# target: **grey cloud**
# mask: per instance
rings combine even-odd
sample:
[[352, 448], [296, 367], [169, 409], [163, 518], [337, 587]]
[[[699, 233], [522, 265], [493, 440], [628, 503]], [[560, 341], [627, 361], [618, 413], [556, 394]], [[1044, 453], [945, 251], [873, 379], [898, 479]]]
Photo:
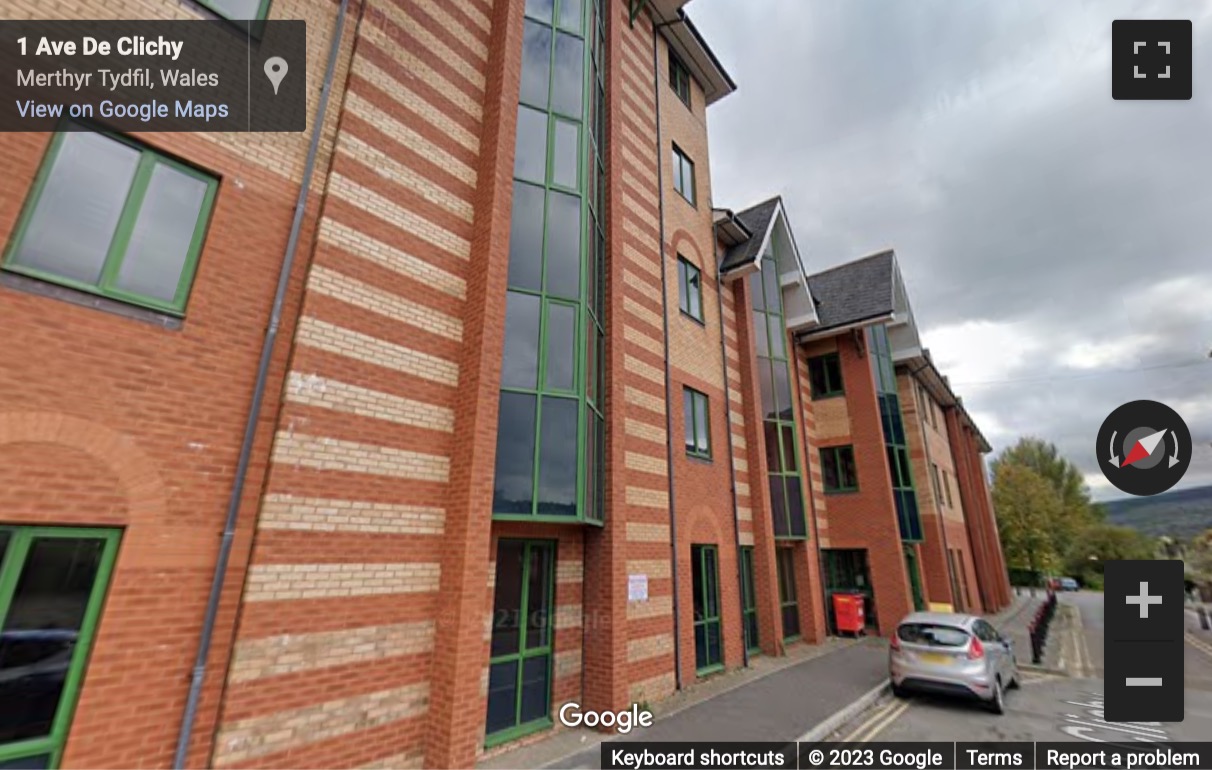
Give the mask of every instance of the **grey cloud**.
[[[896, 247], [927, 344], [932, 330], [973, 320], [1023, 324], [1036, 332], [1043, 346], [1033, 358], [997, 375], [1002, 384], [959, 385], [969, 407], [1008, 429], [995, 443], [1034, 433], [1056, 442], [1088, 472], [1098, 472], [1092, 438], [1105, 415], [1122, 401], [1145, 397], [1192, 406], [1191, 428], [1200, 450], [1183, 486], [1212, 482], [1212, 365], [1124, 373], [1106, 370], [1200, 360], [1212, 345], [1212, 304], [1179, 306], [1148, 288], [1164, 281], [1212, 281], [1212, 8], [1202, 1], [1169, 2], [936, 0], [744, 0], [697, 0], [688, 11], [738, 83], [739, 92], [713, 107], [709, 119], [715, 204], [738, 207], [780, 192], [811, 270], [820, 269], [889, 246]], [[1114, 102], [1110, 97], [1110, 27], [1114, 18], [1194, 18], [1196, 96], [1189, 102]], [[1111, 343], [1134, 333], [1152, 338], [1133, 358], [1087, 372], [1065, 366], [1066, 351], [1078, 343]]]

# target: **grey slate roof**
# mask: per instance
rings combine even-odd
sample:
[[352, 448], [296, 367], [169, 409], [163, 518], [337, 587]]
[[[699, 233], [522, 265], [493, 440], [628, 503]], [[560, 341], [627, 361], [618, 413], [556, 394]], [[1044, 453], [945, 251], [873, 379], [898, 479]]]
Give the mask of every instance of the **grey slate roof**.
[[894, 311], [894, 251], [887, 250], [808, 276], [809, 290], [816, 302], [820, 324], [813, 332], [884, 316]]
[[725, 273], [753, 262], [760, 258], [759, 250], [771, 221], [782, 198], [777, 196], [737, 213], [736, 217], [752, 235], [748, 240], [728, 249], [721, 264], [721, 272]]

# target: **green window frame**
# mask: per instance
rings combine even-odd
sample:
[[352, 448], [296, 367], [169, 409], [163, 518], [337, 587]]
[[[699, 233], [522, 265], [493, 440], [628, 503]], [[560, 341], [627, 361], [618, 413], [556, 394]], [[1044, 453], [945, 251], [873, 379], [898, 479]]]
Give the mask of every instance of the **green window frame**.
[[694, 627], [696, 672], [700, 677], [723, 669], [723, 642], [719, 587], [719, 568], [717, 547], [713, 545], [691, 545]]
[[795, 566], [794, 551], [791, 547], [776, 548], [777, 562], [776, 567], [779, 590], [780, 607], [783, 638], [785, 642], [798, 640], [801, 636]]
[[822, 468], [823, 490], [827, 494], [858, 492], [859, 488], [853, 445], [823, 447], [819, 450]]
[[906, 543], [921, 542], [924, 538], [902, 412], [900, 408], [895, 370], [885, 325], [878, 324], [867, 328], [867, 349], [880, 412], [888, 465], [901, 538]]
[[812, 397], [815, 400], [840, 396], [844, 394], [844, 390], [839, 353], [829, 353], [807, 359]]
[[[101, 130], [90, 130], [77, 122], [74, 129], [57, 132], [52, 139], [0, 265], [2, 270], [61, 285], [73, 289], [177, 316], [183, 316], [208, 227], [218, 184], [217, 178], [124, 136]], [[50, 182], [66, 143], [80, 141], [80, 137], [100, 137], [138, 152], [138, 158], [122, 201], [112, 207], [116, 214], [114, 228], [96, 279], [90, 281], [67, 276], [25, 260], [33, 257], [24, 253], [31, 227], [38, 215]], [[198, 211], [181, 266], [173, 296], [168, 299], [121, 288], [123, 262], [130, 256], [132, 237], [143, 222], [140, 218], [145, 203], [156, 204], [159, 198], [148, 200], [147, 193], [155, 175], [164, 168], [204, 183]]]
[[492, 514], [495, 519], [600, 524], [604, 522], [604, 355], [605, 171], [603, 149], [605, 121], [605, 30], [600, 0], [526, 2], [522, 70], [514, 164], [505, 338]]
[[[97, 550], [92, 584], [81, 592], [86, 594], [74, 640], [70, 641], [71, 650], [54, 714], [45, 735], [28, 735], [0, 744], [0, 766], [45, 767], [56, 768], [60, 763], [77, 702], [102, 609], [109, 586], [121, 534], [117, 529], [26, 526], [0, 526], [0, 641], [14, 631], [29, 631], [37, 629], [9, 628], [26, 567], [31, 563], [31, 550], [53, 541], [76, 540], [95, 542]], [[16, 621], [20, 626], [28, 622], [24, 617]], [[38, 629], [48, 627], [39, 621]], [[71, 629], [58, 629], [69, 634]], [[64, 580], [73, 578], [70, 572]]]
[[677, 259], [679, 288], [679, 307], [682, 313], [700, 324], [704, 324], [702, 289], [702, 277], [700, 269], [680, 254]]
[[671, 46], [669, 50], [669, 81], [672, 89], [678, 97], [687, 107], [691, 109], [691, 77], [688, 70], [680, 59], [674, 52]]
[[712, 458], [710, 420], [710, 406], [708, 396], [686, 385], [683, 390], [683, 408], [685, 443], [686, 454], [692, 457], [708, 460]]
[[690, 204], [696, 207], [696, 192], [694, 163], [675, 143], [672, 148], [673, 182], [674, 190]]
[[[553, 724], [550, 713], [553, 702], [553, 667], [555, 626], [554, 622], [557, 544], [554, 540], [523, 540], [501, 538], [497, 548], [497, 582], [494, 590], [493, 637], [489, 665], [488, 723], [484, 746], [491, 747], [549, 727]], [[545, 706], [540, 715], [527, 719], [525, 715], [524, 695], [535, 692], [535, 679], [526, 680], [528, 668], [532, 677], [538, 672]], [[512, 723], [494, 728], [490, 720], [501, 693], [507, 696], [512, 692]], [[511, 549], [521, 549], [520, 579], [512, 586], [504, 586], [508, 571], [505, 562]], [[503, 607], [497, 602], [503, 590], [517, 593], [518, 607]], [[496, 652], [502, 636], [507, 637], [511, 631], [517, 634], [516, 649]], [[505, 697], [502, 701], [508, 707], [511, 698]], [[536, 561], [541, 572], [536, 572]]]
[[742, 588], [742, 615], [745, 649], [752, 655], [760, 652], [759, 623], [756, 602], [756, 594], [754, 570], [754, 546], [741, 546], [740, 553]]
[[790, 344], [787, 336], [777, 264], [769, 248], [759, 261], [760, 270], [750, 275], [750, 290], [753, 302], [752, 333], [756, 357], [756, 374], [762, 410], [762, 428], [765, 445], [766, 468], [773, 532], [776, 539], [808, 540], [806, 504], [801, 471], [803, 465], [796, 421], [795, 377], [792, 372], [789, 356]]
[[254, 16], [240, 16], [225, 6], [224, 0], [196, 0], [197, 3], [224, 19], [232, 21], [261, 21], [267, 18], [271, 0], [260, 0]]

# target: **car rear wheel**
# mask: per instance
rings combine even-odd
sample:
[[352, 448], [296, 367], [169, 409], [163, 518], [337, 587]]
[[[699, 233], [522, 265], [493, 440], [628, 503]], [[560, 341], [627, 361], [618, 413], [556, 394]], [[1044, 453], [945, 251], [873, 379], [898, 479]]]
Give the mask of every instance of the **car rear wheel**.
[[987, 705], [989, 711], [1000, 716], [1005, 713], [1005, 699], [1003, 687], [999, 678], [995, 680], [993, 696]]
[[891, 691], [894, 697], [901, 698], [908, 698], [909, 694], [907, 690], [903, 687], [896, 685], [894, 682], [891, 686]]

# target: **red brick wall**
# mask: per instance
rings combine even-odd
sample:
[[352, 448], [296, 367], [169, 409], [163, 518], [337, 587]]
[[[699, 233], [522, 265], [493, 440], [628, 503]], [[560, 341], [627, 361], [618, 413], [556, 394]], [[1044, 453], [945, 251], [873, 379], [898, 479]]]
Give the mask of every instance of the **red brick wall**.
[[[298, 182], [251, 163], [220, 144], [198, 135], [151, 135], [136, 137], [222, 177], [182, 328], [175, 330], [0, 285], [0, 302], [5, 306], [5, 364], [0, 370], [5, 403], [0, 408], [0, 489], [5, 523], [107, 526], [125, 529], [64, 756], [64, 766], [153, 766], [170, 764], [252, 393], [256, 366], [292, 217]], [[262, 426], [253, 456], [196, 730], [193, 757], [199, 761], [209, 745], [251, 534], [289, 342], [288, 333], [280, 337], [264, 401]], [[6, 172], [0, 180], [0, 240], [7, 243], [50, 138], [44, 134], [8, 134], [0, 145]], [[284, 328], [292, 327], [308, 255], [301, 248], [284, 314]], [[317, 204], [313, 197], [301, 240], [310, 241]]]
[[819, 444], [810, 450], [819, 463], [819, 449], [824, 446], [853, 445], [859, 486], [858, 492], [826, 495], [827, 510], [821, 515], [822, 545], [829, 548], [866, 550], [880, 634], [888, 635], [902, 617], [913, 610], [912, 596], [907, 576], [895, 509], [877, 400], [868, 357], [863, 338], [846, 332], [828, 340], [811, 343], [804, 348], [805, 358], [836, 350], [839, 355], [845, 392], [843, 411], [830, 406], [830, 420], [823, 421], [818, 417], [816, 428]]

